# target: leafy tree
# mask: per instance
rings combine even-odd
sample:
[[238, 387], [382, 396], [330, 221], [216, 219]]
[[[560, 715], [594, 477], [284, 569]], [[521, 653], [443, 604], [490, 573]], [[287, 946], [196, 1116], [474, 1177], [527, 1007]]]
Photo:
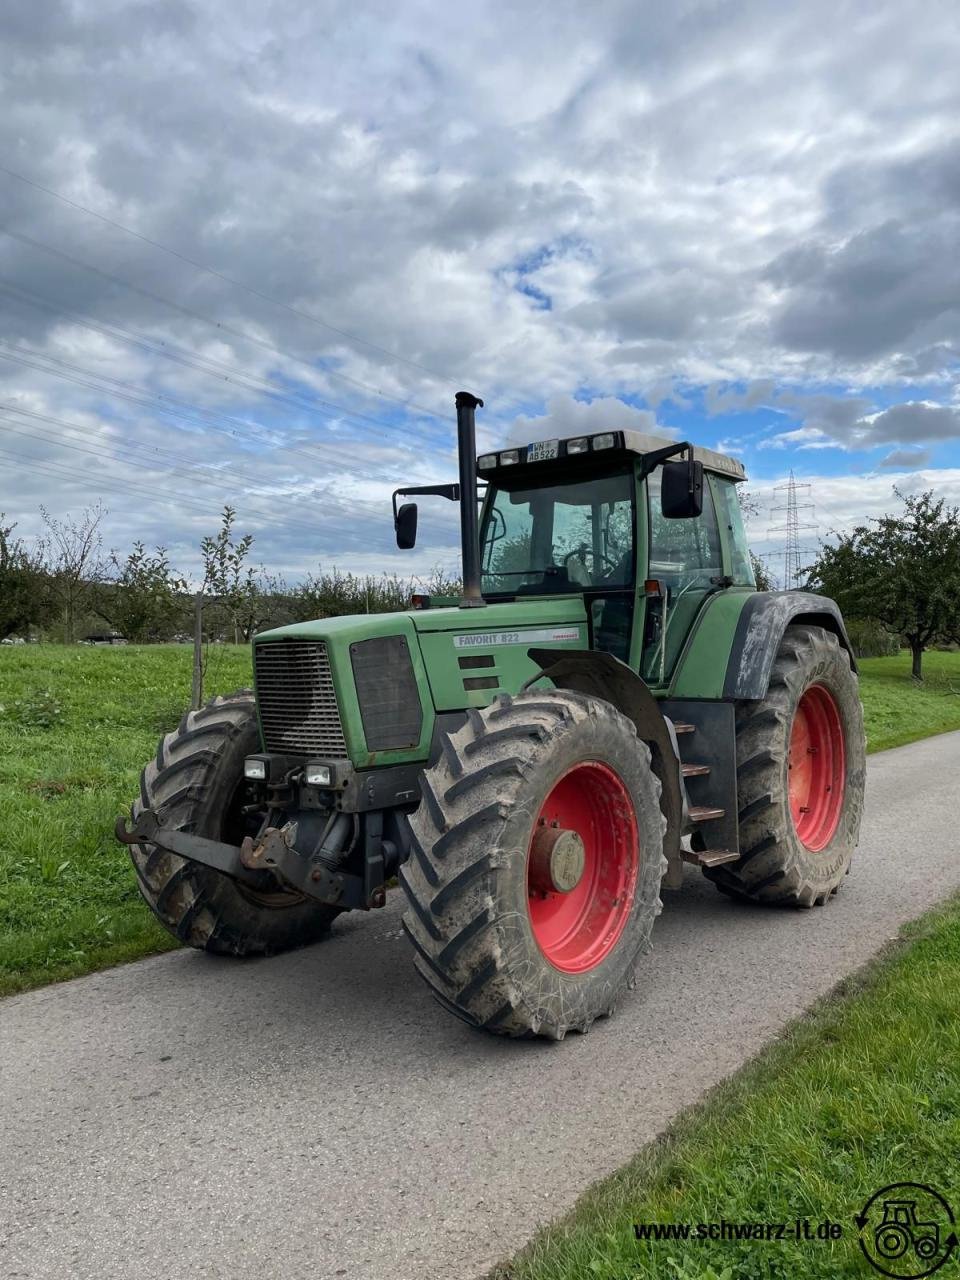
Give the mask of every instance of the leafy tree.
[[39, 508], [48, 532], [48, 567], [51, 591], [62, 618], [64, 643], [73, 643], [76, 620], [88, 606], [94, 587], [102, 575], [100, 527], [106, 512], [99, 502], [94, 506], [85, 509], [78, 521], [69, 515], [57, 520], [44, 506]]
[[758, 590], [763, 591], [773, 591], [775, 587], [769, 571], [767, 567], [761, 559], [751, 550], [750, 553], [750, 559], [754, 574]]
[[960, 512], [929, 492], [907, 497], [895, 491], [906, 507], [902, 515], [887, 514], [840, 537], [836, 546], [824, 546], [811, 572], [811, 584], [838, 601], [845, 613], [858, 618], [873, 618], [906, 639], [911, 651], [913, 678], [922, 680], [922, 653], [931, 643], [948, 638], [956, 631], [960, 600]]
[[253, 542], [253, 535], [247, 534], [235, 541], [233, 532], [236, 516], [236, 510], [228, 505], [223, 508], [220, 528], [215, 536], [203, 537], [201, 548], [204, 567], [203, 594], [214, 597], [225, 612], [234, 632], [234, 643], [239, 641], [240, 619], [253, 588], [256, 573], [245, 563]]
[[166, 639], [175, 627], [175, 622], [182, 609], [182, 595], [187, 591], [187, 582], [170, 567], [167, 549], [159, 547], [150, 555], [142, 542], [136, 542], [124, 561], [113, 551], [109, 558], [110, 574], [106, 581], [98, 585], [94, 598], [94, 611], [130, 642], [140, 643]]
[[0, 638], [22, 631], [28, 631], [31, 625], [42, 625], [50, 619], [52, 605], [49, 580], [45, 566], [45, 552], [42, 542], [32, 552], [22, 540], [13, 537], [17, 524], [4, 525], [5, 514], [0, 512]]

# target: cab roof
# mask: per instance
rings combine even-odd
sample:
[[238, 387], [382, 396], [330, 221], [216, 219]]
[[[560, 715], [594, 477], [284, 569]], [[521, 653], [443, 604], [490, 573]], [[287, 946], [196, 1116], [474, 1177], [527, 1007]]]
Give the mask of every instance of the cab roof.
[[[676, 440], [664, 436], [650, 435], [629, 429], [622, 429], [564, 438], [539, 439], [503, 447], [479, 458], [480, 478], [492, 472], [500, 476], [520, 463], [523, 471], [530, 466], [552, 467], [561, 464], [573, 465], [574, 459], [599, 463], [601, 457], [616, 456], [626, 462], [626, 455], [640, 456], [677, 444]], [[705, 470], [724, 475], [738, 482], [746, 478], [744, 467], [737, 459], [698, 445], [692, 445], [693, 458], [702, 463]], [[543, 452], [543, 446], [556, 446], [550, 455]], [[542, 446], [531, 455], [536, 446]]]
[[[743, 465], [739, 460], [702, 446], [692, 445], [693, 458], [703, 463], [704, 469], [733, 477], [738, 480], [745, 480], [746, 474]], [[630, 453], [644, 454], [670, 445], [676, 442], [666, 437], [649, 435], [625, 428], [622, 432], [624, 439], [624, 446]]]

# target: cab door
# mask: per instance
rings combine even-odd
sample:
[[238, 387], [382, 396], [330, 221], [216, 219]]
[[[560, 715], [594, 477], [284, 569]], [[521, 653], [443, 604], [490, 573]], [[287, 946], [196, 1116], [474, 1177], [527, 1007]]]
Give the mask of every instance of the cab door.
[[725, 582], [722, 546], [712, 485], [705, 476], [702, 512], [697, 518], [667, 519], [662, 514], [660, 496], [661, 469], [657, 467], [646, 479], [646, 508], [648, 519], [648, 552], [646, 580], [659, 583], [660, 596], [647, 594], [640, 668], [643, 679], [652, 686], [665, 686], [669, 681], [684, 644], [707, 596], [717, 591]]

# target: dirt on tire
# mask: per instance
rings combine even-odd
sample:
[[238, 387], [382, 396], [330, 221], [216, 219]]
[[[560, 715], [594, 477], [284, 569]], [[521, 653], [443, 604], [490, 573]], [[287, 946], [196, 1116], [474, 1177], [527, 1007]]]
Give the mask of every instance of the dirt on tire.
[[[134, 844], [130, 850], [141, 894], [161, 924], [183, 944], [208, 951], [239, 956], [272, 954], [314, 942], [326, 933], [338, 909], [307, 902], [300, 893], [282, 888], [273, 876], [265, 872], [262, 892], [243, 886], [216, 870], [148, 844]], [[167, 827], [238, 845], [245, 833], [240, 812], [243, 790], [243, 759], [260, 748], [254, 694], [244, 689], [185, 714], [177, 729], [161, 738], [155, 758], [141, 772], [139, 797], [132, 807], [133, 820], [147, 807], [163, 814]]]
[[[764, 700], [740, 704], [736, 716], [737, 789], [741, 856], [738, 861], [704, 871], [721, 892], [767, 904], [806, 907], [823, 905], [838, 889], [848, 871], [859, 837], [865, 781], [865, 741], [858, 681], [848, 655], [835, 634], [812, 624], [793, 624], [786, 629], [772, 669], [768, 692]], [[812, 852], [798, 837], [789, 802], [789, 750], [794, 717], [802, 695], [813, 685], [826, 689], [837, 709], [842, 729], [845, 761], [844, 796], [835, 831], [824, 848]]]
[[[660, 882], [666, 866], [663, 849], [665, 822], [660, 810], [660, 784], [650, 766], [649, 748], [638, 739], [635, 726], [608, 702], [565, 690], [543, 690], [501, 697], [484, 710], [469, 712], [466, 725], [443, 738], [440, 760], [423, 774], [421, 805], [411, 819], [412, 850], [399, 875], [409, 905], [402, 924], [415, 950], [415, 966], [440, 1004], [470, 1024], [503, 1035], [561, 1039], [570, 1030], [586, 1032], [595, 1019], [608, 1013], [633, 982], [637, 958], [647, 949], [654, 920], [660, 910]], [[611, 765], [628, 790], [636, 817], [639, 846], [636, 881], [628, 917], [615, 946], [588, 972], [565, 972], [550, 963], [537, 943], [528, 909], [527, 861], [535, 819], [546, 796], [565, 771], [586, 760]]]

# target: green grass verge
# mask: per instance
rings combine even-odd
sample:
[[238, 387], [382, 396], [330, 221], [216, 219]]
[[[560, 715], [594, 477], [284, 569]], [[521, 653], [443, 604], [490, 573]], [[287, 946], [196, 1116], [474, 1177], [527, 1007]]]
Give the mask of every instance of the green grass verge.
[[[126, 851], [113, 840], [113, 822], [136, 795], [138, 772], [155, 749], [158, 736], [176, 724], [189, 698], [191, 651], [185, 646], [95, 648], [30, 646], [0, 649], [0, 995], [22, 990], [174, 946], [139, 898]], [[928, 681], [920, 688], [910, 681], [908, 656], [864, 661], [862, 685], [869, 748], [874, 751], [960, 726], [960, 654], [930, 653], [924, 658]], [[250, 656], [247, 647], [218, 646], [211, 650], [206, 692], [225, 692], [251, 683]]]
[[[0, 994], [8, 994], [172, 947], [175, 942], [157, 923], [140, 899], [127, 852], [113, 838], [114, 821], [137, 794], [139, 769], [154, 752], [160, 734], [175, 726], [189, 700], [192, 652], [186, 646], [163, 646], [102, 648], [33, 646], [0, 648]], [[210, 650], [207, 689], [210, 695], [251, 684], [250, 649], [218, 646]]]
[[[827, 998], [742, 1071], [715, 1089], [705, 1102], [685, 1112], [664, 1137], [641, 1152], [629, 1165], [588, 1192], [570, 1216], [544, 1229], [520, 1255], [494, 1272], [497, 1280], [764, 1280], [810, 1280], [877, 1275], [861, 1254], [854, 1216], [874, 1192], [891, 1183], [914, 1180], [931, 1184], [960, 1210], [960, 900], [906, 928], [903, 940]], [[634, 1223], [794, 1222], [797, 1218], [841, 1224], [843, 1237], [828, 1242], [742, 1241], [637, 1242]], [[956, 1273], [955, 1255], [940, 1274]]]
[[877, 751], [912, 742], [928, 736], [960, 728], [960, 652], [928, 652], [923, 659], [924, 683], [915, 685], [910, 676], [910, 656], [906, 652], [893, 657], [860, 660], [861, 692], [864, 705], [868, 750]]

